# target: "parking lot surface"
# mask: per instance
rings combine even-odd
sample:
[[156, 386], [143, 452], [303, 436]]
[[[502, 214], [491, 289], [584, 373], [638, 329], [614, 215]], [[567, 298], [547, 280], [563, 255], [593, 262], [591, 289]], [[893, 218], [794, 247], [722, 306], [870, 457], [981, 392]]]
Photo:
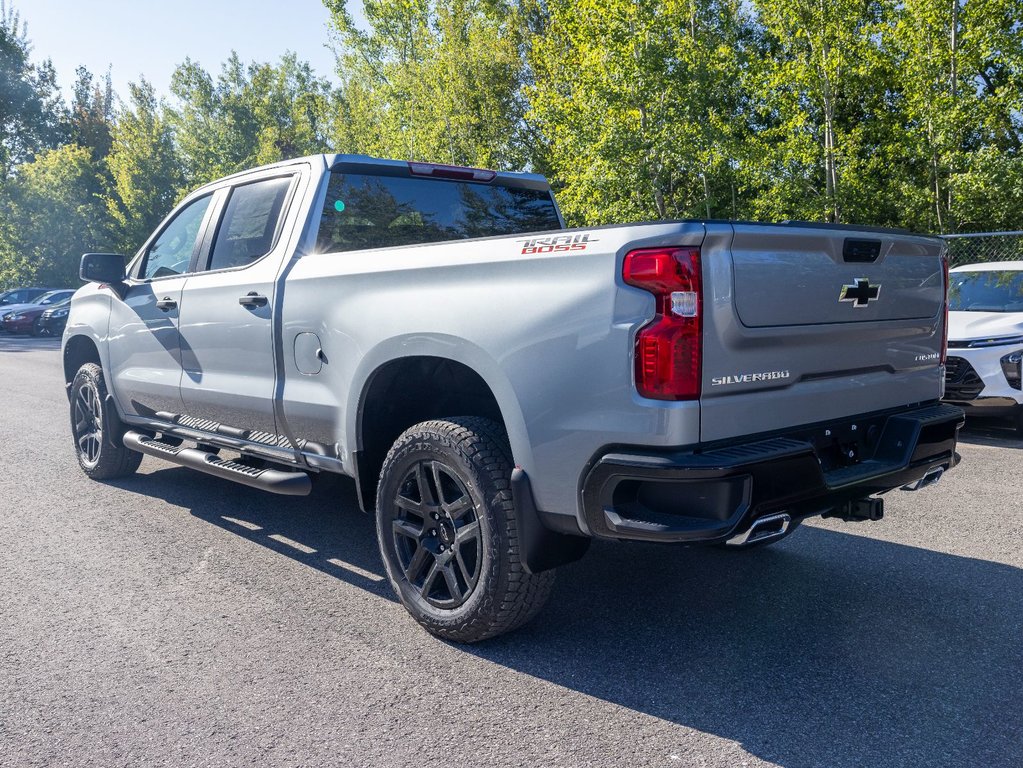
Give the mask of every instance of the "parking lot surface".
[[1023, 441], [993, 425], [962, 434], [963, 464], [932, 489], [888, 495], [883, 522], [852, 524], [815, 520], [775, 547], [745, 553], [597, 542], [583, 561], [561, 569], [552, 599], [535, 622], [515, 634], [469, 648], [446, 644], [420, 630], [391, 596], [376, 549], [373, 520], [357, 510], [353, 485], [339, 478], [317, 483], [311, 498], [277, 497], [147, 458], [137, 476], [105, 485], [90, 481], [77, 468], [71, 444], [57, 341], [0, 337], [3, 401], [0, 428], [0, 766], [308, 765], [367, 766], [1021, 766], [1023, 758]]

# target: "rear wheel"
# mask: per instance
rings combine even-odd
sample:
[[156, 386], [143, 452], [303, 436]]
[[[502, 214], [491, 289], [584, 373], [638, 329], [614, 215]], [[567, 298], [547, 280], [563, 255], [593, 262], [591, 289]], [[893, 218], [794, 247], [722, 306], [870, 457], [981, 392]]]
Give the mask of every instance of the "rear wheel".
[[87, 476], [99, 480], [116, 478], [134, 473], [142, 461], [142, 454], [128, 449], [121, 442], [125, 428], [109, 400], [102, 369], [96, 363], [86, 363], [78, 371], [71, 386], [71, 429], [77, 458], [80, 466]]
[[554, 571], [530, 575], [519, 560], [519, 540], [510, 487], [511, 455], [503, 429], [491, 421], [473, 416], [420, 423], [401, 434], [384, 461], [377, 496], [377, 531], [382, 557], [391, 583], [403, 605], [423, 627], [438, 637], [459, 642], [477, 642], [512, 630], [532, 619], [547, 601], [554, 579]]
[[42, 318], [40, 317], [33, 322], [33, 325], [31, 331], [31, 335], [35, 337], [41, 336], [43, 333]]

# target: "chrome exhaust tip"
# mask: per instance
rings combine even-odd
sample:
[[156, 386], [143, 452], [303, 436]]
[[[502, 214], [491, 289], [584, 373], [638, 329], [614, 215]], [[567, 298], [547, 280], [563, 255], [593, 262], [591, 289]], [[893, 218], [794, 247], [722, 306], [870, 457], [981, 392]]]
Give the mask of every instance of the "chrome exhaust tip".
[[791, 523], [791, 516], [786, 513], [778, 513], [764, 516], [755, 520], [747, 530], [726, 540], [726, 545], [738, 547], [751, 545], [755, 543], [784, 536], [788, 530]]
[[901, 490], [910, 491], [917, 491], [927, 487], [936, 483], [941, 479], [945, 470], [943, 464], [929, 469], [922, 478], [908, 485], [902, 486]]

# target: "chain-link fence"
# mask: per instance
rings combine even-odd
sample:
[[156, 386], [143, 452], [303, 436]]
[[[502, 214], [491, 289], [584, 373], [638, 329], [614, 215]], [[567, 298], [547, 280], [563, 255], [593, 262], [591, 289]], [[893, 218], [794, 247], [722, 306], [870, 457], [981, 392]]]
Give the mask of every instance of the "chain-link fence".
[[996, 232], [944, 235], [949, 245], [950, 264], [952, 267], [985, 262], [1023, 260], [1023, 231], [1013, 231], [1011, 232]]

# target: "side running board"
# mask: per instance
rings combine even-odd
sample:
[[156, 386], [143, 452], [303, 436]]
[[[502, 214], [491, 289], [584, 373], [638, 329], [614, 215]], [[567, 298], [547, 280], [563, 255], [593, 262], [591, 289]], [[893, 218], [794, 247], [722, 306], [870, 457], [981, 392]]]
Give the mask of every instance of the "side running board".
[[277, 469], [259, 469], [209, 453], [199, 449], [172, 445], [134, 431], [124, 433], [123, 442], [127, 448], [177, 464], [252, 487], [284, 495], [308, 495], [311, 491], [311, 479], [307, 473]]

